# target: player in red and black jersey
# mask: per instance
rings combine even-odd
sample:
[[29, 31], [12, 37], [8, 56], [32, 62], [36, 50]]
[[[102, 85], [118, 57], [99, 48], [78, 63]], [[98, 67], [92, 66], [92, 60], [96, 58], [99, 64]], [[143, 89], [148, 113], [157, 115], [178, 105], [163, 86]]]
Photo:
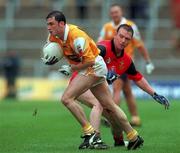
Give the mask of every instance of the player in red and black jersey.
[[[137, 71], [131, 57], [124, 52], [124, 49], [132, 38], [133, 34], [133, 30], [130, 25], [124, 24], [122, 26], [121, 24], [117, 30], [117, 33], [112, 40], [108, 40], [102, 41], [98, 43], [98, 47], [101, 51], [100, 54], [103, 58], [106, 64], [108, 69], [107, 80], [109, 84], [111, 84], [119, 77], [125, 73], [128, 77], [129, 79], [133, 80], [136, 84], [138, 86], [143, 90], [153, 97], [156, 101], [164, 105], [166, 109], [167, 108], [169, 107], [169, 103], [167, 99], [163, 96], [157, 94], [140, 72]], [[118, 133], [118, 136], [117, 133], [118, 129], [113, 129], [114, 134], [113, 132], [115, 142], [115, 146], [123, 145], [122, 140], [122, 133]], [[115, 127], [117, 126], [112, 126]]]
[[[131, 57], [124, 52], [124, 49], [116, 52], [115, 46], [114, 43], [114, 39], [110, 40], [112, 41], [107, 40], [99, 42], [98, 44], [98, 48], [101, 50], [100, 55], [103, 57], [109, 71], [109, 73], [114, 73], [118, 75], [116, 76], [120, 76], [125, 73], [127, 74], [129, 79], [136, 81], [137, 81], [141, 80], [143, 76], [142, 75], [141, 73], [137, 71], [131, 58]], [[109, 81], [111, 80], [107, 80]], [[108, 82], [110, 83], [112, 82]]]
[[102, 41], [98, 43], [98, 48], [101, 50], [100, 55], [103, 57], [108, 69], [107, 81], [112, 84], [114, 80], [120, 76], [125, 73], [127, 74], [129, 79], [134, 80], [137, 85], [142, 89], [149, 94], [153, 96], [155, 92], [154, 90], [149, 84], [140, 72], [137, 71], [131, 57], [124, 52], [124, 49], [132, 38], [133, 34], [133, 30], [132, 27], [126, 24], [121, 24], [117, 30], [117, 33], [112, 40], [110, 40]]

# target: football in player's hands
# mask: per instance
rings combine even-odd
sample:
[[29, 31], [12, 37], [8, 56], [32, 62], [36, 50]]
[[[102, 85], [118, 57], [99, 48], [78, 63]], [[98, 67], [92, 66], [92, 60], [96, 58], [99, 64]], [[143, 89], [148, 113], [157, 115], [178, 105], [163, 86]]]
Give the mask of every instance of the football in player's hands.
[[53, 42], [49, 42], [45, 44], [43, 48], [43, 57], [41, 58], [44, 64], [51, 65], [55, 64], [56, 63], [63, 58], [63, 51], [61, 47], [58, 43]]

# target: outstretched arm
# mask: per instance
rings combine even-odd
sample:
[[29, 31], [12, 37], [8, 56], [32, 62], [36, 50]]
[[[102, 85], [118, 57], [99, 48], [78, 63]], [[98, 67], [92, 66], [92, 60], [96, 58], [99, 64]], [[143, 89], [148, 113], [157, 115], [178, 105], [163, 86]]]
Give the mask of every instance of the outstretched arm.
[[151, 95], [152, 97], [155, 92], [153, 88], [152, 88], [144, 77], [142, 77], [142, 79], [138, 81], [135, 81], [136, 85], [150, 95]]
[[153, 97], [154, 100], [161, 104], [165, 106], [165, 109], [168, 109], [170, 105], [168, 99], [167, 99], [163, 96], [156, 93], [153, 88], [152, 88], [144, 77], [140, 80], [139, 81], [135, 81], [136, 85], [146, 92]]
[[133, 62], [132, 62], [126, 73], [127, 73], [129, 78], [133, 80], [134, 80], [134, 81], [139, 88], [140, 88], [153, 97], [154, 100], [161, 104], [165, 106], [165, 109], [168, 109], [169, 105], [169, 101], [163, 96], [156, 93], [152, 87], [151, 87], [147, 81], [142, 75], [142, 74], [137, 71], [136, 70], [134, 65]]

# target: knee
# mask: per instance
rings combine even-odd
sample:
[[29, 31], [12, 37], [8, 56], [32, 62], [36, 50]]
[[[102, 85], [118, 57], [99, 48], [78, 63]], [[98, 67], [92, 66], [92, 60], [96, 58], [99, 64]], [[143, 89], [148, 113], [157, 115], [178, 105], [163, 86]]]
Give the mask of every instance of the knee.
[[99, 111], [100, 112], [104, 111], [103, 110], [103, 107], [101, 103], [94, 97], [86, 97], [86, 102], [90, 107]]
[[103, 106], [99, 103], [97, 103], [97, 104], [92, 107], [94, 107], [101, 112], [103, 112]]
[[108, 114], [111, 113], [115, 113], [116, 109], [115, 106], [116, 104], [115, 103], [111, 103], [111, 104], [104, 106], [103, 107], [103, 111], [107, 112]]
[[65, 94], [65, 95], [62, 96], [61, 99], [62, 104], [67, 107], [69, 105], [70, 101], [70, 97], [69, 96]]

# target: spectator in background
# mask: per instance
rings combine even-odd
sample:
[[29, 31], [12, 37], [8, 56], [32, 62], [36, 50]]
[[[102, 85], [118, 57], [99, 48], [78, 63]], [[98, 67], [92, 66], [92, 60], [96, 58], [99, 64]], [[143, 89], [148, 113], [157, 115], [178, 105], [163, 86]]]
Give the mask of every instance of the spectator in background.
[[173, 39], [174, 43], [173, 43], [176, 54], [177, 56], [177, 52], [179, 56], [180, 54], [180, 0], [171, 0], [171, 9], [174, 25], [175, 25], [173, 35]]
[[7, 93], [5, 97], [6, 98], [16, 98], [17, 89], [16, 86], [16, 80], [18, 76], [19, 72], [19, 65], [20, 67], [19, 59], [16, 52], [14, 51], [8, 51], [6, 54], [5, 58], [3, 62], [3, 65], [4, 73], [6, 81]]
[[84, 1], [86, 0], [76, 0], [76, 6], [77, 10], [78, 18], [83, 19], [84, 19], [88, 16], [86, 16], [87, 12], [87, 6], [88, 0]]
[[149, 5], [149, 1], [145, 0], [135, 0], [137, 1], [133, 0], [130, 0], [129, 4], [130, 8], [130, 18], [135, 19], [141, 18], [142, 19], [148, 19], [149, 17], [148, 11]]

